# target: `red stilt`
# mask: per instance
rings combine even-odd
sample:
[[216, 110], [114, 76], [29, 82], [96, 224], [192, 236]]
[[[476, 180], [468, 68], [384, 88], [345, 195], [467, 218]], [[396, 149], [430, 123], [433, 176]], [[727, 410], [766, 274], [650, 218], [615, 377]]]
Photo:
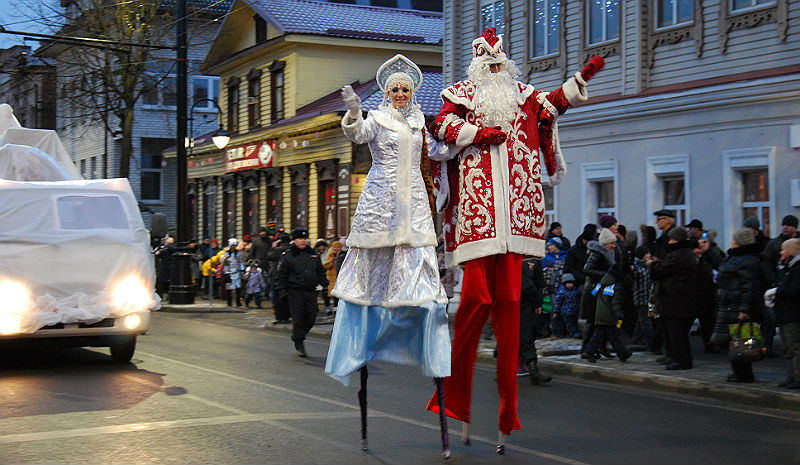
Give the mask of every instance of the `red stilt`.
[[434, 378], [434, 380], [436, 387], [439, 410], [440, 427], [442, 447], [442, 456], [445, 460], [450, 458], [451, 454], [449, 446], [449, 439], [446, 414], [445, 413], [445, 403], [442, 378]]
[[358, 396], [361, 413], [361, 434], [362, 438], [361, 441], [362, 451], [367, 451], [368, 447], [367, 446], [367, 383], [368, 373], [366, 365], [360, 368], [360, 383], [361, 388], [358, 392]]

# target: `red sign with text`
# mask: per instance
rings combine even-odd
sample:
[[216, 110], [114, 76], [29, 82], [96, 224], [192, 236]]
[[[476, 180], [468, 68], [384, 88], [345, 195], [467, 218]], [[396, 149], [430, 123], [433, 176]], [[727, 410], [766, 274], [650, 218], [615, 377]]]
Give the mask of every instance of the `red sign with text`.
[[275, 145], [274, 141], [265, 141], [234, 147], [226, 150], [225, 169], [225, 173], [269, 167], [273, 166], [273, 162]]

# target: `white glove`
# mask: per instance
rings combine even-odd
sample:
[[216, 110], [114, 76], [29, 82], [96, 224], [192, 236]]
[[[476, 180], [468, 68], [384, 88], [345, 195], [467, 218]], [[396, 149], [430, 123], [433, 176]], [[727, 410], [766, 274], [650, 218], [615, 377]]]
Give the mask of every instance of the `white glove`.
[[770, 308], [773, 308], [775, 304], [775, 297], [777, 289], [778, 288], [772, 288], [768, 290], [767, 290], [764, 295], [764, 305]]
[[355, 93], [350, 85], [345, 85], [342, 89], [341, 95], [344, 102], [352, 115], [355, 115], [361, 113], [361, 100]]

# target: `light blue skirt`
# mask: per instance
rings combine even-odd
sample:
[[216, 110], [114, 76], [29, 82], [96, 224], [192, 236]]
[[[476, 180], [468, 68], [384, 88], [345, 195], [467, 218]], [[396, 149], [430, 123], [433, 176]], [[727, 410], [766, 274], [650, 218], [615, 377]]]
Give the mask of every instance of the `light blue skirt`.
[[429, 301], [419, 306], [411, 306], [387, 308], [379, 306], [367, 306], [355, 304], [340, 299], [326, 363], [325, 373], [345, 385], [349, 384], [350, 375], [373, 360], [390, 362], [405, 365], [419, 365], [424, 375], [430, 377], [445, 377], [450, 375], [451, 361], [451, 351], [446, 304]]

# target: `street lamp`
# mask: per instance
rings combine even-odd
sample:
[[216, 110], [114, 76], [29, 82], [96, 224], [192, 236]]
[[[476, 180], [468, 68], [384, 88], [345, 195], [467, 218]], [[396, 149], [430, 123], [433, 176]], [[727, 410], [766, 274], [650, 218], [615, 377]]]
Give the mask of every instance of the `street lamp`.
[[[194, 113], [195, 106], [199, 103], [212, 103], [219, 113], [221, 118], [222, 114], [222, 111], [216, 101], [208, 98], [197, 99], [193, 104], [189, 112], [189, 136], [187, 139], [187, 146], [189, 149], [189, 153], [191, 156], [194, 147], [193, 128]], [[231, 134], [223, 128], [220, 117], [220, 120], [219, 126], [215, 131], [211, 133], [211, 140], [216, 147], [221, 150], [230, 142]]]

